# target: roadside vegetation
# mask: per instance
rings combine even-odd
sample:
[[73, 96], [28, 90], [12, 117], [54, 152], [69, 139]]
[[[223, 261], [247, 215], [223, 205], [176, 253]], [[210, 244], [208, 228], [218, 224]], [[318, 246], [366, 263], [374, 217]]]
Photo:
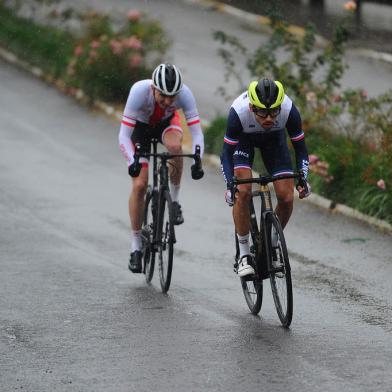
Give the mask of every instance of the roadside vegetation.
[[[345, 44], [349, 38], [345, 28], [338, 25], [328, 46], [321, 49], [316, 46], [316, 29], [310, 24], [302, 37], [293, 36], [284, 21], [271, 14], [271, 34], [267, 42], [251, 53], [239, 40], [220, 31], [215, 32], [214, 37], [221, 45], [220, 52], [226, 72], [226, 78], [236, 80], [238, 84], [238, 93], [245, 90], [250, 81], [243, 81], [241, 69], [237, 68], [233, 54], [240, 53], [247, 58], [247, 68], [256, 81], [262, 76], [267, 76], [281, 81], [285, 87], [286, 92], [294, 101], [302, 114], [303, 126], [310, 155], [310, 180], [313, 191], [330, 199], [336, 203], [343, 203], [364, 213], [392, 223], [392, 90], [377, 97], [369, 97], [365, 90], [341, 90], [340, 81], [346, 69], [343, 59]], [[220, 154], [226, 123], [225, 117], [215, 119], [206, 131], [206, 149], [212, 153]], [[255, 163], [255, 170], [264, 171], [260, 158]], [[223, 89], [221, 93], [228, 95]]]
[[75, 37], [68, 32], [60, 30], [56, 28], [42, 25], [37, 25], [34, 21], [24, 18], [18, 17], [12, 9], [6, 8], [2, 1], [0, 1], [0, 45], [7, 50], [14, 53], [19, 57], [33, 65], [38, 66], [44, 71], [52, 75], [57, 78], [65, 74], [66, 69], [71, 57], [76, 41]]
[[[220, 51], [228, 80], [233, 77], [238, 83], [238, 93], [245, 90], [250, 80], [242, 80], [242, 73], [234, 61], [233, 53], [240, 53], [247, 58], [247, 67], [254, 79], [266, 76], [282, 81], [288, 95], [292, 97], [301, 112], [311, 163], [310, 181], [314, 192], [329, 198], [338, 203], [343, 203], [369, 215], [392, 222], [392, 91], [376, 97], [369, 97], [364, 90], [341, 90], [340, 81], [346, 69], [343, 60], [345, 45], [349, 37], [342, 26], [337, 27], [330, 43], [322, 49], [317, 46], [316, 29], [309, 24], [302, 37], [292, 35], [286, 24], [277, 15], [271, 15], [271, 32], [268, 41], [252, 53], [237, 38], [215, 31], [214, 38], [221, 43]], [[81, 14], [67, 7], [59, 0], [33, 0], [26, 2], [15, 0], [0, 0], [0, 46], [16, 54], [25, 61], [42, 69], [48, 77], [58, 82], [68, 94], [79, 96], [84, 95], [87, 100], [103, 100], [113, 103], [124, 104], [131, 84], [142, 78], [149, 77], [156, 64], [161, 61], [169, 45], [165, 33], [159, 23], [149, 19], [137, 10], [130, 10], [123, 20], [112, 21], [107, 15], [90, 12]], [[226, 124], [226, 117], [217, 117], [205, 133], [206, 151], [220, 155]], [[255, 161], [255, 170], [264, 171], [263, 166], [259, 157]]]
[[94, 12], [78, 13], [56, 0], [37, 0], [26, 3], [15, 1], [0, 0], [0, 46], [16, 54], [23, 60], [42, 69], [48, 77], [60, 80], [65, 90], [72, 95], [85, 95], [86, 99], [123, 103], [126, 99], [131, 85], [138, 80], [148, 77], [165, 52], [169, 45], [162, 28], [158, 22], [149, 19], [137, 10], [130, 10], [122, 21], [113, 21], [106, 15]]

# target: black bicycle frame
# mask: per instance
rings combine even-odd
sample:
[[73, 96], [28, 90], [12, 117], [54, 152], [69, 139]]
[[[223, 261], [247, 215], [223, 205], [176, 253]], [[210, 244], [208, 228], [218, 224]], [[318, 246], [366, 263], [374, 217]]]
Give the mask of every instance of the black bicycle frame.
[[[161, 233], [158, 232], [158, 223], [161, 218], [161, 209], [162, 207], [159, 202], [162, 198], [162, 194], [165, 190], [169, 189], [168, 183], [169, 179], [169, 169], [167, 165], [168, 157], [167, 159], [164, 155], [160, 156], [161, 160], [161, 165], [158, 172], [158, 158], [157, 151], [158, 139], [154, 138], [150, 140], [152, 144], [153, 172], [153, 176], [152, 205], [152, 209], [154, 217], [153, 222], [153, 238], [152, 245], [155, 251], [159, 251], [157, 246], [161, 240]], [[174, 234], [174, 243], [176, 242]]]
[[[268, 278], [273, 269], [271, 262], [270, 248], [268, 242], [268, 229], [267, 224], [268, 215], [273, 214], [273, 206], [270, 191], [268, 185], [271, 182], [284, 179], [303, 178], [302, 173], [296, 173], [277, 177], [261, 176], [256, 178], [242, 179], [233, 178], [233, 183], [232, 194], [236, 194], [237, 186], [241, 184], [251, 184], [255, 183], [260, 184], [260, 189], [256, 191], [252, 191], [251, 200], [249, 205], [252, 230], [251, 231], [252, 239], [254, 244], [257, 244], [256, 263], [256, 274], [260, 280]], [[259, 225], [257, 228], [256, 212], [254, 207], [253, 198], [259, 196], [261, 199], [261, 209]], [[237, 253], [240, 251], [237, 248]], [[254, 223], [256, 219], [256, 225]]]
[[[195, 154], [171, 154], [167, 152], [157, 154], [157, 147], [159, 140], [156, 138], [152, 138], [151, 141], [153, 152], [151, 153], [139, 153], [140, 145], [136, 146], [135, 160], [138, 160], [142, 157], [153, 157], [153, 177], [152, 204], [154, 220], [153, 221], [153, 243], [154, 251], [158, 251], [157, 245], [161, 240], [161, 233], [158, 232], [159, 222], [161, 218], [161, 209], [162, 207], [159, 202], [162, 198], [162, 193], [169, 189], [169, 169], [167, 162], [171, 159], [177, 157], [187, 157], [194, 158], [201, 166], [200, 155], [200, 146], [196, 146], [196, 150]], [[161, 161], [161, 164], [158, 170], [158, 157]], [[175, 234], [172, 242], [176, 242]]]

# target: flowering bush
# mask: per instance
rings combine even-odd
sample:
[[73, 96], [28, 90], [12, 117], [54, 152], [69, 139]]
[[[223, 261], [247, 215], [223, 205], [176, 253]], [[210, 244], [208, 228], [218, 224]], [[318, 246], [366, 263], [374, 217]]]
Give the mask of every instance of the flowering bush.
[[136, 81], [151, 76], [153, 66], [160, 61], [160, 57], [165, 51], [168, 46], [161, 28], [157, 22], [149, 21], [137, 10], [132, 10], [128, 12], [126, 23], [119, 30], [115, 31], [108, 16], [95, 13], [90, 13], [85, 16], [86, 28], [85, 34], [74, 48], [74, 54], [68, 65], [67, 74], [67, 80], [73, 89], [78, 88], [83, 90], [90, 98], [111, 101], [124, 101], [128, 95], [130, 86]]
[[357, 5], [355, 1], [349, 1], [344, 4], [344, 8], [349, 11], [355, 11], [357, 9]]
[[[311, 156], [310, 172], [312, 187], [316, 192], [330, 198], [334, 201], [347, 204], [364, 212], [392, 222], [392, 114], [392, 90], [378, 97], [369, 98], [366, 92], [360, 89], [339, 91], [340, 81], [346, 67], [343, 61], [345, 43], [348, 38], [347, 31], [341, 26], [337, 27], [329, 44], [321, 50], [316, 47], [316, 32], [314, 27], [310, 25], [305, 29], [305, 34], [301, 37], [291, 34], [286, 24], [272, 16], [271, 21], [272, 33], [268, 41], [251, 54], [235, 37], [231, 37], [222, 32], [215, 32], [215, 38], [225, 46], [231, 46], [230, 50], [223, 48], [219, 50], [226, 67], [226, 77], [239, 81], [240, 92], [250, 81], [242, 82], [242, 70], [237, 70], [233, 54], [240, 51], [248, 60], [248, 69], [255, 79], [266, 76], [282, 81], [287, 92], [300, 110], [307, 143]], [[345, 8], [354, 12], [353, 2], [348, 2]]]

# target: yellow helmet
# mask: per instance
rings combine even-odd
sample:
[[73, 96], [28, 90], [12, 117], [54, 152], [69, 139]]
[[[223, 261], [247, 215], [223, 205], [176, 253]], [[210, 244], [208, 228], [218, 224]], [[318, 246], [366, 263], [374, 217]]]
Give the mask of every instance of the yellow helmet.
[[283, 86], [281, 82], [264, 78], [259, 80], [259, 82], [255, 81], [251, 82], [248, 88], [248, 96], [251, 104], [256, 107], [266, 109], [271, 109], [279, 107], [282, 103], [285, 95]]

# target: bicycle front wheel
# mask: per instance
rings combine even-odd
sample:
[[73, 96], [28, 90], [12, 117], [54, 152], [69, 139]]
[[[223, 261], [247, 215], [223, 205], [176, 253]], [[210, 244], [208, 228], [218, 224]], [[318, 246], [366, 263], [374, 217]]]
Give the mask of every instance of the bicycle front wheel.
[[260, 312], [262, 304], [263, 294], [263, 285], [262, 280], [256, 280], [252, 277], [247, 279], [246, 277], [241, 279], [241, 283], [244, 296], [249, 309], [252, 314], [256, 315]]
[[171, 197], [169, 191], [165, 191], [162, 195], [160, 203], [159, 214], [160, 215], [158, 232], [159, 244], [159, 267], [160, 281], [162, 292], [166, 293], [169, 289], [171, 281], [173, 261], [173, 247], [175, 240], [174, 222]]
[[[267, 233], [270, 264], [269, 264], [271, 269], [270, 274], [270, 280], [273, 297], [278, 316], [283, 326], [288, 328], [291, 323], [293, 312], [293, 299], [291, 273], [287, 248], [281, 224], [275, 214], [270, 214], [267, 223]], [[272, 240], [272, 235], [274, 235], [276, 239]]]
[[[241, 278], [241, 284], [244, 296], [249, 309], [252, 314], [257, 315], [260, 311], [262, 306], [263, 294], [263, 283], [262, 279], [260, 275], [256, 274], [255, 276], [250, 276]], [[251, 234], [250, 238], [251, 240], [250, 249], [253, 260], [257, 261], [258, 255], [258, 251], [259, 231], [254, 208], [253, 199], [250, 203], [251, 227]], [[239, 258], [239, 247], [237, 235], [235, 235], [236, 247], [237, 252], [236, 257]]]
[[143, 253], [144, 270], [146, 282], [150, 283], [153, 277], [154, 272], [155, 260], [155, 252], [152, 246], [154, 231], [154, 216], [155, 212], [154, 210], [155, 206], [154, 199], [158, 195], [152, 191], [150, 186], [147, 191], [145, 199], [144, 212], [144, 219], [142, 231]]

